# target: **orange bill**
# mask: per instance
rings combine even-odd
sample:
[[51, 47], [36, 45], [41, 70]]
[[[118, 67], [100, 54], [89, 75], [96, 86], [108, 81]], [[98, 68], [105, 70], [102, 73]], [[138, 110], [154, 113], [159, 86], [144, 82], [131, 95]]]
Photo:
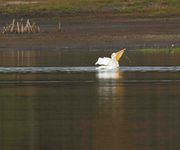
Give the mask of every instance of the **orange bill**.
[[116, 60], [119, 61], [120, 61], [121, 58], [123, 54], [126, 49], [127, 48], [125, 48], [117, 52], [116, 53]]

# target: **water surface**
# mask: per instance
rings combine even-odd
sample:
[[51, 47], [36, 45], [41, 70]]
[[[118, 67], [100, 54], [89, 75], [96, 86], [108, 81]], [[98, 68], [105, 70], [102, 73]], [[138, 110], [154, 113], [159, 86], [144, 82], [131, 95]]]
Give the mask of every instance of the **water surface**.
[[180, 123], [179, 119], [180, 115], [180, 60], [180, 53], [149, 53], [134, 51], [127, 51], [122, 61], [119, 69], [115, 71], [99, 72], [95, 69], [94, 64], [99, 56], [106, 56], [110, 55], [112, 51], [98, 51], [94, 50], [82, 51], [14, 51], [9, 50], [7, 51], [0, 51], [0, 150], [54, 150], [58, 149], [65, 150], [107, 150], [111, 149], [116, 150], [122, 149], [127, 150], [150, 150], [179, 149], [179, 129]]

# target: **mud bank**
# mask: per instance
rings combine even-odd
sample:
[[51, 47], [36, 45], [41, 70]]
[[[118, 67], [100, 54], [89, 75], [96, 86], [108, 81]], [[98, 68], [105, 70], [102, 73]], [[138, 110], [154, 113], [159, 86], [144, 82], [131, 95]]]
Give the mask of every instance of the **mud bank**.
[[[79, 16], [47, 17], [40, 17], [30, 18], [38, 23], [41, 29], [41, 33], [33, 34], [0, 34], [0, 50], [12, 49], [15, 50], [80, 50], [92, 50], [99, 49], [97, 50], [115, 49], [125, 47], [129, 49], [143, 48], [148, 47], [154, 48], [163, 47], [170, 47], [173, 43], [176, 47], [180, 47], [180, 17], [164, 18], [124, 18], [116, 16], [102, 16]], [[1, 17], [0, 28], [2, 31], [3, 26], [10, 22], [11, 22], [12, 17]], [[61, 20], [62, 24], [62, 31], [58, 33], [58, 21]]]

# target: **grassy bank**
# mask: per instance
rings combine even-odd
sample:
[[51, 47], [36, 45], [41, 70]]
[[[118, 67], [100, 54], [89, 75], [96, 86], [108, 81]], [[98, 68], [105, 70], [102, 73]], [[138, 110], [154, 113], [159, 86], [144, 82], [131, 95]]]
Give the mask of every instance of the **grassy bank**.
[[119, 15], [124, 16], [160, 16], [179, 15], [180, 13], [180, 1], [178, 0], [18, 0], [20, 1], [14, 0], [0, 0], [0, 13], [33, 13], [44, 12], [48, 13], [49, 12], [68, 13], [72, 14], [76, 13], [89, 12], [87, 13], [102, 12], [113, 12]]

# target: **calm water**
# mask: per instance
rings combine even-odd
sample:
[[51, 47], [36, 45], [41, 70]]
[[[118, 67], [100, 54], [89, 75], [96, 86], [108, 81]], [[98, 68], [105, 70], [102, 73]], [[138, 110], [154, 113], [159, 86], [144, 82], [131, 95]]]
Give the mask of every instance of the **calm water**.
[[67, 51], [7, 51], [0, 51], [0, 150], [153, 150], [171, 150], [180, 149], [179, 139], [180, 125], [180, 59], [180, 53], [176, 52], [172, 53], [147, 53], [135, 51], [127, 51], [122, 60], [120, 69], [112, 72], [98, 72], [95, 70], [94, 63], [99, 56], [106, 56], [110, 55], [111, 51]]

